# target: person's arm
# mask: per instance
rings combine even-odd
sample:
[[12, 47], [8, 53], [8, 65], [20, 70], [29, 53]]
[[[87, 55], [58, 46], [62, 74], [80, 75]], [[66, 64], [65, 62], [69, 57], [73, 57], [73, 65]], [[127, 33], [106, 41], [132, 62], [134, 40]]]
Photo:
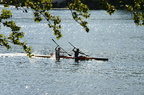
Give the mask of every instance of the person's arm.
[[84, 55], [88, 56], [90, 55], [87, 55], [84, 53], [80, 51], [79, 52], [79, 53]]
[[57, 48], [60, 46], [58, 46], [54, 49], [57, 50]]
[[75, 52], [75, 48], [76, 50], [75, 46], [72, 51]]
[[83, 52], [79, 51], [80, 54], [84, 54], [85, 55]]

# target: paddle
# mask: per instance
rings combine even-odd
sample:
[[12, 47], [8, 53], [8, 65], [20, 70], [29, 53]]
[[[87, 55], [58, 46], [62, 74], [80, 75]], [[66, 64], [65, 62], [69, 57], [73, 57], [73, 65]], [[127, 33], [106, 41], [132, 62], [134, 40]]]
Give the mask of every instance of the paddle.
[[[69, 42], [69, 44], [75, 48], [76, 48], [74, 45]], [[84, 53], [80, 51], [83, 55], [90, 56], [88, 55], [87, 55]]]
[[[72, 55], [68, 53], [61, 47], [60, 47], [62, 50], [70, 56], [72, 56]], [[58, 46], [59, 46], [57, 42], [53, 39], [51, 40]]]

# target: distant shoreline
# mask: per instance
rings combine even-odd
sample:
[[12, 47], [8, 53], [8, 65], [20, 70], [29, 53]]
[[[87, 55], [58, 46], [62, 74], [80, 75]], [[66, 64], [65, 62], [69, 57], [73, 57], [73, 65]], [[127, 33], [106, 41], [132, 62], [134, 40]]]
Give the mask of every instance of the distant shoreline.
[[[68, 10], [70, 8], [52, 8], [52, 10]], [[0, 2], [0, 5], [2, 5], [4, 4]], [[13, 4], [12, 6], [14, 6]]]

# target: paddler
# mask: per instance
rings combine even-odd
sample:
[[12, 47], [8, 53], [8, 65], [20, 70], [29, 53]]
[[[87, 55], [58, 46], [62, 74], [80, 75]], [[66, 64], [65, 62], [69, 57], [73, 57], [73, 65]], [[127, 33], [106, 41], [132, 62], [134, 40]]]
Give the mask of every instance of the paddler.
[[68, 52], [61, 51], [61, 49], [59, 45], [55, 48], [55, 52], [56, 60], [59, 61], [60, 61], [60, 55], [61, 57], [60, 53], [66, 53]]
[[76, 62], [78, 62], [79, 53], [80, 54], [85, 54], [81, 52], [80, 51], [79, 49], [74, 47], [74, 49], [72, 50], [74, 53], [74, 57]]
[[60, 51], [61, 47], [60, 49], [59, 45], [55, 48], [55, 52], [56, 60], [59, 61], [60, 59]]

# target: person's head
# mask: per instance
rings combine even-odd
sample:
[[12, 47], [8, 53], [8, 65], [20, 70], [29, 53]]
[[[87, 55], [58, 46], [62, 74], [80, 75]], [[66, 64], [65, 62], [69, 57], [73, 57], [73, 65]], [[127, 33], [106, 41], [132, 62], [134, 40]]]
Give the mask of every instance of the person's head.
[[60, 47], [57, 49], [60, 50]]
[[50, 53], [51, 58], [53, 55], [53, 53]]
[[76, 50], [79, 51], [79, 49]]

